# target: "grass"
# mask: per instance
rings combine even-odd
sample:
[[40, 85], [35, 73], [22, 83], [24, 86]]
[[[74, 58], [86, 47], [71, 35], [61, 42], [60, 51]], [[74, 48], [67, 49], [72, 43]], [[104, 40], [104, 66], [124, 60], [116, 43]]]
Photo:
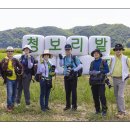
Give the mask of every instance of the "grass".
[[[51, 92], [50, 97], [49, 105], [52, 110], [48, 112], [43, 112], [40, 110], [39, 99], [40, 92], [39, 87], [39, 83], [35, 82], [35, 83], [32, 82], [30, 87], [31, 97], [31, 105], [30, 109], [26, 109], [25, 106], [24, 96], [22, 94], [22, 101], [20, 106], [15, 108], [13, 112], [9, 113], [6, 110], [5, 103], [6, 105], [6, 88], [4, 84], [3, 86], [3, 81], [4, 80], [0, 79], [0, 121], [50, 121], [130, 121], [130, 115], [123, 119], [119, 119], [115, 117], [115, 114], [117, 110], [116, 107], [115, 99], [114, 95], [113, 88], [109, 89], [106, 85], [106, 94], [108, 109], [108, 113], [106, 117], [102, 117], [101, 115], [96, 116], [94, 113], [94, 106], [92, 96], [91, 89], [88, 83], [88, 76], [83, 76], [79, 78], [78, 86], [77, 90], [78, 96], [78, 110], [75, 112], [71, 111], [64, 112], [63, 109], [65, 106], [65, 93], [63, 81], [63, 76], [57, 76], [57, 77], [53, 79], [53, 87]], [[129, 114], [130, 110], [130, 80], [128, 80], [128, 84], [125, 91], [126, 109]], [[0, 59], [4, 57], [7, 54], [3, 53], [0, 53]], [[129, 57], [130, 55], [129, 50], [125, 51]]]
[[[49, 112], [41, 112], [39, 104], [39, 95], [40, 93], [39, 88], [39, 84], [37, 83], [31, 83], [31, 89], [30, 87], [31, 93], [31, 105], [30, 109], [26, 109], [25, 106], [24, 97], [22, 97], [22, 101], [20, 106], [14, 109], [14, 111], [10, 113], [6, 112], [5, 104], [6, 102], [6, 88], [2, 83], [2, 79], [0, 79], [0, 98], [0, 121], [130, 121], [130, 116], [121, 120], [117, 119], [114, 115], [117, 110], [116, 109], [115, 98], [113, 93], [113, 89], [112, 87], [110, 91], [106, 85], [106, 93], [108, 108], [108, 114], [104, 119], [101, 115], [97, 116], [94, 115], [94, 106], [90, 87], [88, 84], [88, 78], [89, 77], [85, 76], [79, 78], [78, 87], [78, 111], [76, 112], [71, 111], [63, 112], [63, 109], [65, 105], [65, 95], [63, 83], [63, 77], [61, 76], [57, 76], [57, 78], [53, 80], [53, 87], [51, 92], [49, 106], [53, 109]], [[130, 88], [129, 84], [126, 89], [126, 108], [127, 112], [129, 112], [130, 104], [130, 96], [129, 92]], [[130, 80], [128, 83], [130, 84]]]

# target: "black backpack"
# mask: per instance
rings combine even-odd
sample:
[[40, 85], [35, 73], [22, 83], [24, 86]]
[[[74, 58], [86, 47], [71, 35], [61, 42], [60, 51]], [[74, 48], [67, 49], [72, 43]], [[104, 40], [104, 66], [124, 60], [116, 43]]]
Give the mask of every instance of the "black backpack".
[[[82, 76], [83, 70], [83, 68], [82, 68], [78, 70], [77, 73], [77, 77], [78, 77]], [[72, 61], [73, 59], [72, 63], [73, 61], [76, 66], [77, 68], [78, 65], [76, 63], [76, 56], [72, 56]], [[64, 60], [66, 57], [65, 55]], [[81, 60], [80, 63], [82, 64]]]

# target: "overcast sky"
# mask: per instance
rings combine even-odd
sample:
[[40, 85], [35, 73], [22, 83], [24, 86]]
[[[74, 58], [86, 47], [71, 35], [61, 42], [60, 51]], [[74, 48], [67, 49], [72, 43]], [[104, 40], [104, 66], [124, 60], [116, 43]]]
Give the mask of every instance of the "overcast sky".
[[116, 24], [114, 23], [123, 24], [130, 27], [130, 9], [0, 9], [0, 31], [4, 30], [11, 29], [18, 27], [33, 27], [35, 28], [45, 26], [54, 26], [59, 27], [65, 29], [71, 28], [75, 26], [79, 26], [96, 25], [104, 23], [111, 24]]

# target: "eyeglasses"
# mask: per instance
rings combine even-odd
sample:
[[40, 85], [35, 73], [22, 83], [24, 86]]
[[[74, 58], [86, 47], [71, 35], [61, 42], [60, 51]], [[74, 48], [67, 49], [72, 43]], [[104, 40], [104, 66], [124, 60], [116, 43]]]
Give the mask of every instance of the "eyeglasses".
[[15, 52], [13, 51], [6, 51], [9, 52]]

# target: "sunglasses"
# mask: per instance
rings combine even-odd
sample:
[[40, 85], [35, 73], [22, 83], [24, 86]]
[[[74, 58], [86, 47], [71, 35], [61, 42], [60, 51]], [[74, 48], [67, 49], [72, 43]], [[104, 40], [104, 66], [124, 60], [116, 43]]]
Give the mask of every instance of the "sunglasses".
[[115, 51], [121, 51], [123, 49], [115, 49]]
[[15, 52], [13, 51], [6, 51], [9, 52]]
[[65, 51], [70, 51], [72, 49], [65, 49]]

